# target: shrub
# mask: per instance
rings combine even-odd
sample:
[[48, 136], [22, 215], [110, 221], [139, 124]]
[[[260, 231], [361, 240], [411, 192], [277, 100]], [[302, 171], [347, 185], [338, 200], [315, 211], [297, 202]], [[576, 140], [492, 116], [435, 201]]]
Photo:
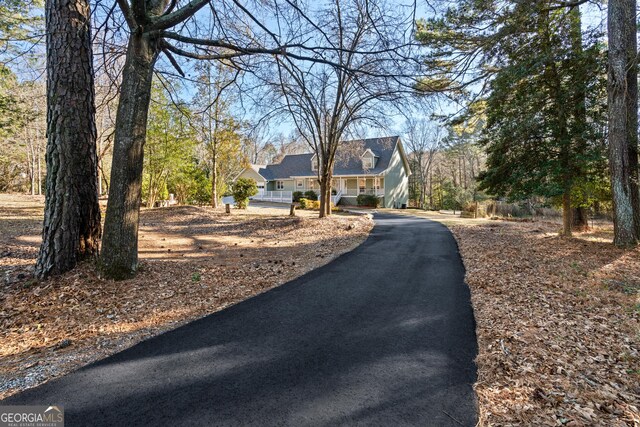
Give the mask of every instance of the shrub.
[[301, 198], [299, 201], [299, 205], [300, 209], [311, 210], [319, 210], [320, 206], [320, 201], [316, 200], [310, 200], [305, 198]]
[[[487, 216], [487, 209], [486, 205], [478, 202], [469, 202], [463, 209], [461, 217], [466, 218], [473, 218], [477, 215], [478, 218], [483, 218]], [[477, 204], [477, 209], [476, 207]]]
[[235, 202], [236, 207], [240, 209], [246, 209], [249, 201], [249, 197], [256, 195], [258, 191], [256, 181], [250, 178], [240, 178], [233, 184], [232, 191]]
[[379, 207], [380, 203], [380, 199], [377, 196], [373, 195], [361, 194], [357, 196], [357, 204], [358, 206]]
[[292, 198], [293, 202], [299, 202], [300, 200], [303, 196], [303, 192], [299, 191], [294, 191], [292, 194]]
[[318, 196], [316, 192], [312, 190], [309, 190], [304, 193], [304, 197], [309, 200], [313, 201], [317, 201], [318, 200]]

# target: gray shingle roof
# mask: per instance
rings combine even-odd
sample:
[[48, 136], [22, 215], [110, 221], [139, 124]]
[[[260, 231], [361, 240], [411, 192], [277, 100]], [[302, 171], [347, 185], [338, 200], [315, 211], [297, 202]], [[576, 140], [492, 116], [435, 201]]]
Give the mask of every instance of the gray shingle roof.
[[[392, 155], [399, 140], [399, 136], [374, 138], [360, 140], [344, 141], [336, 154], [336, 159], [333, 175], [349, 175], [378, 174], [386, 170], [389, 165]], [[313, 153], [286, 155], [280, 163], [268, 165], [258, 169], [258, 173], [267, 180], [286, 179], [295, 176], [315, 176], [316, 172], [312, 170], [311, 165]], [[362, 167], [361, 155], [368, 149], [377, 157], [375, 167], [366, 171]]]

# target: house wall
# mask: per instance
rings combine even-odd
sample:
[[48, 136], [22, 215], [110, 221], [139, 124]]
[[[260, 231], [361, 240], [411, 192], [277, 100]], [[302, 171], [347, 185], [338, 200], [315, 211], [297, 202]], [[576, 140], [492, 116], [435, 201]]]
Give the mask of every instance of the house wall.
[[294, 180], [292, 179], [284, 179], [280, 181], [282, 181], [284, 185], [284, 188], [280, 189], [276, 189], [276, 181], [270, 181], [267, 183], [266, 190], [269, 191], [297, 191], [294, 187]]
[[398, 144], [393, 153], [385, 178], [385, 189], [384, 206], [387, 208], [399, 207], [403, 204], [408, 204], [409, 193], [408, 182], [408, 177], [402, 158]]
[[245, 168], [245, 170], [237, 177], [240, 178], [250, 178], [255, 180], [256, 182], [261, 184], [265, 182], [264, 178], [251, 168]]

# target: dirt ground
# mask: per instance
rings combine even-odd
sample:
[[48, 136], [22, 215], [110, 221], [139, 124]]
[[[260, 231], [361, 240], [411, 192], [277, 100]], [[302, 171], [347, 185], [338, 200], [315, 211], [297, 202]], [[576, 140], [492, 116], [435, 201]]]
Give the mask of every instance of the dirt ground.
[[144, 339], [221, 309], [286, 282], [326, 263], [343, 253], [350, 251], [365, 240], [374, 224], [367, 216], [335, 215], [329, 219], [317, 219], [317, 212], [298, 211], [298, 217], [289, 217], [288, 209], [280, 209], [270, 205], [251, 206], [247, 211], [233, 210], [231, 215], [225, 215], [223, 210], [188, 206], [142, 210], [139, 239], [140, 271], [135, 279], [117, 282], [101, 279], [92, 263], [84, 263], [70, 273], [41, 282], [32, 279], [32, 269], [39, 245], [43, 210], [43, 197], [0, 194], [0, 399], [25, 388], [31, 387], [130, 346]]
[[552, 426], [640, 426], [640, 248], [624, 251], [611, 245], [613, 236], [611, 224], [597, 226], [589, 232], [577, 234], [574, 238], [559, 237], [560, 224], [554, 221], [516, 222], [460, 218], [435, 212], [404, 211], [403, 214], [416, 215], [439, 221], [450, 227], [456, 237], [466, 269], [466, 280], [471, 290], [479, 343], [477, 392], [480, 414], [480, 425], [503, 426], [523, 425]]

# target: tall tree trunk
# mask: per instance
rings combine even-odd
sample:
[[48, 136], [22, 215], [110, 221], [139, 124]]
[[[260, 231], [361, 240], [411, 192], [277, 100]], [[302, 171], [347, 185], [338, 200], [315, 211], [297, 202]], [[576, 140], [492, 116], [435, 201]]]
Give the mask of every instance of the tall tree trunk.
[[320, 192], [319, 196], [320, 198], [320, 205], [319, 218], [323, 218], [327, 216], [327, 210], [326, 208], [327, 200], [326, 196], [328, 183], [327, 182], [326, 175], [323, 174], [320, 181]]
[[217, 162], [217, 154], [215, 148], [212, 154], [212, 198], [211, 203], [213, 208], [218, 208], [218, 196], [217, 187], [218, 183]]
[[325, 197], [326, 197], [325, 212], [325, 213], [327, 217], [331, 215], [332, 213], [331, 208], [332, 204], [332, 200], [331, 183], [332, 177], [330, 174], [328, 177], [328, 185], [327, 185]]
[[584, 232], [589, 230], [589, 227], [587, 211], [584, 207], [573, 208], [572, 217], [572, 230], [576, 232]]
[[104, 233], [101, 255], [101, 269], [106, 277], [118, 280], [134, 276], [138, 265], [138, 229], [144, 148], [154, 64], [157, 58], [157, 40], [146, 34], [133, 33], [130, 39], [125, 63], [117, 113], [109, 196], [105, 220]]
[[103, 187], [101, 173], [103, 169], [102, 147], [102, 137], [101, 137], [97, 139], [98, 147], [98, 164], [97, 162], [98, 170], [98, 192], [99, 196], [102, 196], [103, 192]]
[[573, 219], [571, 203], [571, 192], [570, 188], [564, 191], [562, 199], [563, 215], [563, 235], [567, 237], [572, 237], [572, 231]]
[[47, 43], [47, 117], [46, 194], [42, 241], [35, 268], [36, 276], [42, 278], [52, 274], [58, 274], [74, 268], [78, 261], [97, 254], [101, 229], [97, 189], [97, 170], [94, 79], [92, 56], [89, 1], [84, 0], [47, 0], [45, 7]]
[[634, 0], [632, 6], [633, 7], [631, 17], [627, 23], [627, 31], [629, 35], [630, 44], [627, 49], [627, 56], [628, 60], [627, 71], [627, 82], [626, 97], [628, 124], [628, 137], [627, 141], [629, 156], [629, 167], [631, 200], [633, 212], [635, 239], [640, 243], [640, 172], [639, 167], [638, 108], [638, 69], [637, 36], [636, 5], [636, 1]]
[[212, 191], [211, 202], [212, 208], [218, 208], [218, 194], [217, 190], [218, 180], [217, 154], [218, 134], [220, 118], [219, 116], [220, 108], [219, 104], [220, 100], [219, 97], [221, 89], [219, 79], [216, 79], [215, 85], [218, 93], [217, 93], [215, 101], [212, 99], [211, 82], [212, 78], [211, 71], [211, 66], [208, 62], [207, 67], [207, 85], [208, 102], [210, 106], [212, 102], [214, 102], [213, 109], [214, 107], [213, 116], [210, 110], [207, 111], [209, 137], [212, 159], [212, 168], [211, 172], [212, 176]]
[[42, 171], [41, 162], [42, 164], [41, 155], [41, 148], [42, 148], [40, 144], [40, 133], [37, 133], [38, 137], [37, 142], [38, 140], [37, 161], [37, 181], [38, 195], [42, 195]]
[[[580, 9], [578, 5], [569, 11], [570, 24], [570, 36], [572, 47], [572, 102], [574, 108], [573, 135], [574, 139], [573, 150], [574, 156], [582, 156], [586, 155], [588, 150], [586, 134], [587, 130], [587, 111], [586, 107], [587, 87], [586, 76], [583, 68], [584, 56], [582, 42], [582, 22]], [[583, 232], [589, 230], [587, 211], [584, 207], [573, 207], [572, 212], [571, 227], [572, 231]], [[581, 165], [578, 174], [583, 175], [587, 173]]]
[[431, 169], [430, 173], [429, 184], [429, 191], [430, 209], [434, 209], [433, 189], [433, 172]]
[[637, 76], [636, 53], [637, 48], [635, 15], [636, 7], [636, 0], [610, 0], [608, 8], [608, 39], [609, 45], [608, 62], [609, 160], [613, 203], [614, 235], [614, 244], [618, 246], [628, 246], [637, 244], [639, 235], [636, 226], [636, 219], [640, 212], [637, 183], [632, 182], [634, 174], [637, 178], [637, 151]]

